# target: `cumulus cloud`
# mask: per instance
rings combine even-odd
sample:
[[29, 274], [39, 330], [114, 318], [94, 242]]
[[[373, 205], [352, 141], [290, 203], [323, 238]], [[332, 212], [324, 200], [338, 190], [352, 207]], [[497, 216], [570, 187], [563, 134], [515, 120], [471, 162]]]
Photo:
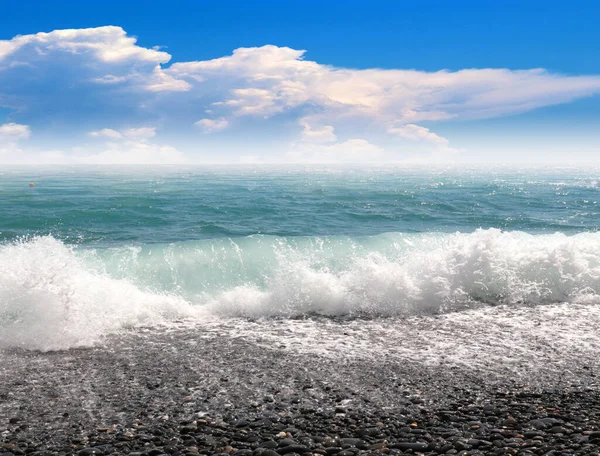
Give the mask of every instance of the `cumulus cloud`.
[[42, 32], [29, 35], [20, 35], [10, 40], [0, 42], [0, 60], [16, 53], [19, 49], [29, 46], [36, 50], [38, 54], [59, 50], [73, 54], [92, 53], [99, 61], [108, 62], [120, 62], [130, 60], [157, 63], [167, 63], [170, 59], [170, 55], [165, 52], [136, 46], [136, 38], [127, 36], [126, 32], [120, 27], [106, 26], [96, 28], [56, 30], [49, 33]]
[[186, 163], [187, 159], [184, 154], [174, 147], [168, 145], [151, 143], [150, 139], [156, 137], [156, 129], [152, 127], [125, 128], [119, 131], [107, 128], [90, 132], [91, 136], [104, 139], [106, 142], [100, 147], [94, 147], [92, 152], [80, 151], [71, 157], [66, 157], [60, 154], [55, 154], [50, 157], [56, 161], [64, 159], [71, 163], [92, 164], [177, 164]]
[[405, 124], [405, 125], [389, 127], [388, 131], [393, 134], [396, 134], [405, 138], [413, 140], [420, 140], [443, 145], [448, 145], [449, 140], [432, 132], [427, 128], [413, 124]]
[[337, 140], [337, 136], [335, 135], [333, 126], [327, 125], [319, 127], [315, 127], [311, 126], [309, 122], [306, 118], [301, 118], [299, 123], [303, 128], [301, 135], [303, 140], [309, 142], [317, 142], [322, 143], [333, 142]]
[[78, 154], [71, 157], [68, 162], [72, 163], [89, 164], [182, 164], [188, 161], [184, 154], [172, 146], [166, 145], [154, 144], [143, 141], [128, 141], [124, 142], [115, 142], [107, 143], [104, 148], [97, 152], [82, 154]]
[[358, 138], [355, 138], [332, 144], [300, 143], [295, 143], [287, 153], [287, 158], [293, 162], [322, 163], [361, 163], [374, 162], [378, 160], [383, 156], [384, 152], [383, 148], [364, 139]]
[[23, 152], [19, 146], [18, 142], [29, 138], [31, 134], [31, 128], [27, 125], [12, 123], [7, 123], [0, 126], [0, 161], [4, 161], [4, 162], [16, 160], [22, 156]]
[[211, 106], [224, 117], [259, 117], [268, 119], [275, 116], [300, 115], [298, 122], [302, 127], [300, 139], [307, 142], [335, 142], [339, 135], [333, 132], [349, 128], [391, 139], [401, 138], [419, 142], [434, 151], [457, 152], [448, 146], [450, 141], [418, 123], [499, 117], [528, 111], [540, 107], [567, 102], [600, 92], [600, 76], [566, 76], [541, 70], [476, 69], [429, 72], [410, 70], [392, 70], [374, 69], [358, 70], [334, 67], [303, 59], [306, 51], [274, 46], [252, 48], [239, 48], [231, 55], [207, 61], [174, 63], [166, 72], [176, 78], [189, 81], [192, 92], [202, 93], [211, 81], [220, 80], [218, 101]]
[[93, 137], [100, 137], [112, 139], [132, 138], [143, 139], [148, 139], [153, 137], [156, 135], [156, 131], [154, 127], [142, 127], [140, 128], [134, 128], [124, 129], [120, 131], [112, 129], [106, 128], [99, 130], [90, 132], [89, 135]]
[[[236, 49], [229, 55], [210, 60], [170, 63], [171, 56], [159, 47], [145, 48], [118, 25], [97, 28], [62, 30], [18, 36], [9, 40], [0, 40], [0, 106], [12, 109], [15, 125], [68, 125], [83, 135], [90, 130], [86, 125], [160, 124], [162, 128], [199, 141], [192, 125], [207, 133], [245, 128], [245, 138], [261, 141], [274, 127], [294, 150], [313, 148], [311, 153], [343, 154], [341, 146], [367, 155], [375, 151], [361, 142], [397, 145], [398, 151], [404, 143], [450, 151], [449, 141], [435, 132], [435, 123], [506, 116], [566, 102], [600, 93], [600, 76], [568, 76], [542, 70], [479, 69], [427, 71], [392, 69], [356, 69], [336, 67], [306, 59], [306, 51], [272, 45]], [[153, 129], [138, 131], [104, 129], [91, 132], [91, 136], [122, 144], [126, 141], [136, 141], [147, 146], [156, 133]]]
[[165, 71], [174, 77], [188, 81], [193, 87], [201, 88], [201, 84], [194, 83], [196, 77], [205, 82], [217, 78], [228, 83], [222, 85], [224, 100], [216, 104], [229, 108], [233, 115], [253, 115], [268, 116], [306, 104], [326, 110], [330, 116], [340, 117], [354, 115], [370, 118], [381, 118], [409, 123], [464, 118], [492, 117], [526, 111], [534, 108], [568, 101], [600, 92], [600, 76], [573, 77], [550, 73], [540, 69], [513, 71], [506, 69], [471, 69], [452, 72], [448, 71], [427, 72], [412, 70], [387, 70], [377, 69], [357, 70], [332, 67], [303, 59], [305, 51], [268, 45], [261, 47], [236, 49], [232, 55], [207, 61], [175, 63]]
[[154, 69], [148, 83], [143, 86], [146, 89], [153, 92], [185, 92], [190, 90], [191, 86], [189, 83], [183, 80], [177, 79], [167, 73], [158, 65]]
[[119, 132], [115, 130], [106, 128], [105, 129], [89, 132], [90, 136], [97, 137], [104, 137], [114, 139], [118, 139], [122, 138], [123, 135]]
[[417, 141], [425, 144], [431, 146], [431, 152], [440, 152], [453, 153], [460, 152], [460, 150], [449, 147], [449, 140], [431, 131], [427, 128], [414, 124], [406, 124], [402, 125], [397, 125], [388, 127], [388, 132], [413, 141]]
[[229, 123], [226, 119], [222, 118], [216, 119], [210, 119], [206, 118], [198, 121], [193, 124], [207, 133], [217, 132], [223, 130], [228, 127]]
[[15, 123], [7, 123], [0, 126], [0, 142], [14, 142], [25, 139], [29, 138], [31, 134], [31, 130], [29, 126]]
[[164, 72], [161, 66], [169, 62], [171, 57], [167, 52], [138, 46], [135, 37], [128, 36], [121, 27], [108, 26], [95, 28], [62, 30], [18, 36], [10, 40], [0, 40], [0, 106], [8, 107], [31, 116], [58, 115], [72, 115], [75, 119], [83, 110], [88, 115], [100, 116], [121, 113], [125, 116], [130, 116], [140, 110], [154, 94], [185, 91], [190, 87], [186, 81], [174, 78]]
[[152, 138], [156, 135], [156, 129], [153, 127], [143, 127], [139, 128], [133, 128], [127, 129], [122, 132], [123, 136], [129, 138], [133, 138], [141, 140]]

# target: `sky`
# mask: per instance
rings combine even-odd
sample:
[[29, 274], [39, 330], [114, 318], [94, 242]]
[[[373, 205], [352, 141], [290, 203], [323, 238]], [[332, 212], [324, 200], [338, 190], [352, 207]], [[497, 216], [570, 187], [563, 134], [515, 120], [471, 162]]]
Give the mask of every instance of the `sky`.
[[600, 147], [600, 2], [587, 1], [373, 1], [169, 1], [99, 2], [24, 0], [3, 3], [0, 19], [0, 164], [29, 164], [378, 163], [558, 163], [595, 162]]

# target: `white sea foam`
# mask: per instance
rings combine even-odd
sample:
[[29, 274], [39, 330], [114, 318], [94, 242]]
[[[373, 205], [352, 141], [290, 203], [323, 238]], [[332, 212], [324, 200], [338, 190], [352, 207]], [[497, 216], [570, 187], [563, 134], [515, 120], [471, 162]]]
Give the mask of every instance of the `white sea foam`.
[[435, 234], [413, 235], [394, 233], [365, 238], [299, 238], [253, 237], [238, 239], [99, 250], [74, 249], [51, 237], [40, 237], [0, 247], [0, 346], [49, 350], [91, 345], [113, 331], [140, 324], [159, 324], [185, 318], [196, 319], [242, 317], [292, 317], [311, 314], [334, 316], [346, 315], [389, 316], [431, 315], [502, 304], [507, 306], [552, 304], [560, 302], [594, 305], [600, 302], [600, 233], [535, 235], [518, 232], [503, 232], [491, 229], [467, 234]]
[[127, 326], [146, 323], [154, 324], [163, 321], [190, 315], [192, 308], [179, 297], [144, 292], [128, 281], [113, 279], [105, 275], [91, 272], [75, 254], [72, 249], [51, 237], [41, 237], [28, 241], [0, 247], [0, 346], [21, 347], [29, 349], [52, 350], [91, 345], [106, 334]]
[[354, 256], [339, 270], [326, 267], [314, 268], [314, 258], [291, 249], [283, 249], [276, 268], [263, 290], [251, 284], [237, 286], [214, 296], [207, 304], [216, 313], [251, 317], [280, 316], [289, 317], [312, 313], [327, 315], [363, 314], [387, 316], [442, 313], [493, 304], [543, 304], [561, 302], [600, 302], [600, 234], [581, 234], [570, 237], [560, 234], [534, 236], [519, 232], [505, 233], [498, 230], [480, 230], [474, 233], [439, 236], [416, 236], [404, 243], [392, 238], [398, 250], [395, 254], [374, 251]]

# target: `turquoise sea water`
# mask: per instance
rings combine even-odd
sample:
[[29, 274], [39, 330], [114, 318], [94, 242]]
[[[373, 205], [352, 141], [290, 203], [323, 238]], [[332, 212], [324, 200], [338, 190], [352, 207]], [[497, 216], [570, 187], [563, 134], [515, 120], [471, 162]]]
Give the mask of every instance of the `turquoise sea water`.
[[435, 314], [488, 305], [533, 305], [561, 302], [594, 302], [600, 295], [600, 171], [596, 169], [552, 168], [385, 168], [345, 169], [313, 166], [309, 167], [231, 168], [13, 168], [0, 170], [0, 344], [32, 343], [31, 334], [49, 341], [60, 332], [60, 347], [78, 345], [128, 325], [207, 315], [286, 318], [316, 315], [379, 316]]
[[11, 241], [23, 236], [48, 234], [68, 243], [109, 246], [113, 245], [165, 243], [260, 234], [279, 236], [366, 236], [388, 232], [420, 233], [433, 232], [471, 232], [479, 228], [494, 228], [539, 233], [595, 231], [600, 224], [600, 171], [576, 169], [477, 169], [373, 168], [364, 170], [327, 168], [201, 168], [183, 169], [160, 168], [130, 168], [10, 169], [0, 171], [0, 242]]

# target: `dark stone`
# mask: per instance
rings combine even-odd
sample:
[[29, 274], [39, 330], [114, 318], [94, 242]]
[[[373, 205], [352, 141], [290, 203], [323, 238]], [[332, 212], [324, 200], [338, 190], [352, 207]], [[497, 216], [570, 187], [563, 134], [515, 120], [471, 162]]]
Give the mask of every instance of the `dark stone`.
[[363, 440], [358, 440], [360, 441], [356, 442], [355, 447], [361, 450], [366, 450], [370, 448], [370, 446], [367, 442]]
[[97, 448], [91, 447], [93, 448], [87, 448], [82, 450], [78, 452], [78, 456], [93, 456], [91, 455], [100, 456], [104, 456], [104, 452]]
[[341, 447], [337, 447], [333, 446], [335, 447], [329, 447], [325, 448], [326, 453], [327, 455], [331, 455], [336, 454], [343, 450]]
[[543, 419], [539, 419], [531, 420], [528, 424], [532, 427], [539, 430], [543, 430], [562, 423], [562, 421], [554, 418], [541, 418]]
[[302, 445], [293, 444], [295, 445], [290, 445], [280, 448], [278, 448], [277, 452], [283, 455], [291, 453], [295, 453], [302, 454], [311, 450], [307, 447]]
[[180, 433], [183, 434], [192, 434], [196, 432], [197, 431], [197, 427], [195, 426], [184, 426], [180, 429]]
[[298, 443], [295, 440], [287, 438], [285, 438], [280, 441], [279, 441], [278, 445], [279, 447], [283, 447], [293, 445]]
[[337, 456], [355, 456], [355, 453], [349, 449], [344, 449], [346, 450], [343, 450], [338, 453], [337, 452]]
[[411, 450], [422, 451], [427, 449], [428, 448], [428, 444], [416, 442], [398, 442], [391, 445], [390, 444], [390, 448], [392, 448], [404, 450]]
[[271, 449], [266, 449], [261, 452], [261, 456], [279, 456], [281, 455], [277, 452]]
[[343, 438], [341, 439], [340, 439], [342, 444], [345, 445], [355, 446], [359, 441], [360, 443], [360, 439], [356, 438]]

